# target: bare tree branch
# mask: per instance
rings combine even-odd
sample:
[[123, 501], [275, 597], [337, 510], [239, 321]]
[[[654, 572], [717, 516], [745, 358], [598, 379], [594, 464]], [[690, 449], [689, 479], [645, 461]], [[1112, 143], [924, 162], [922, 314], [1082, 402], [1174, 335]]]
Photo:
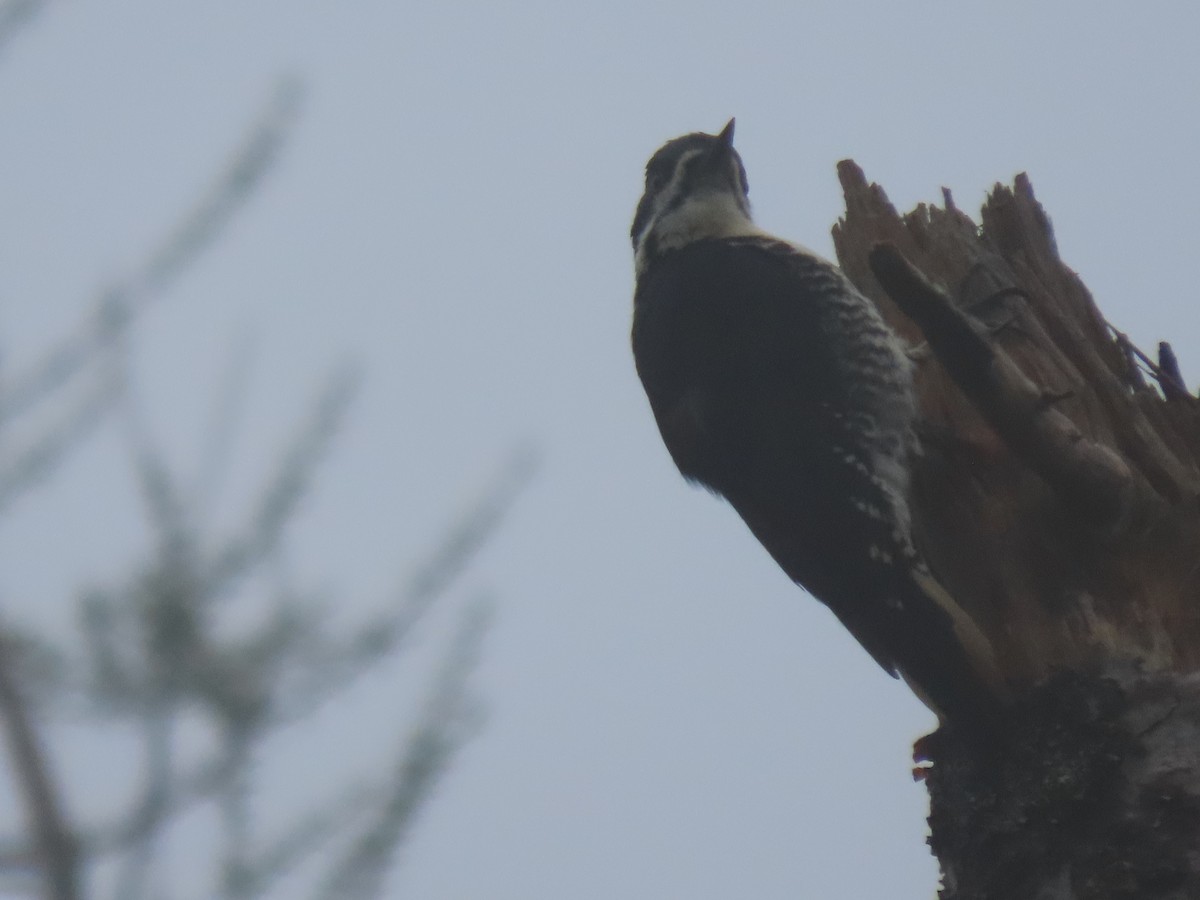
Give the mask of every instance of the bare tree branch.
[[42, 11], [48, 4], [47, 0], [7, 0], [0, 8], [0, 59], [7, 49], [8, 45], [21, 30], [32, 22], [36, 15]]
[[193, 490], [193, 504], [198, 522], [205, 520], [208, 510], [218, 497], [230, 460], [248, 390], [252, 368], [257, 356], [257, 340], [252, 336], [242, 336], [232, 348], [222, 383], [217, 391], [200, 463]]
[[0, 632], [0, 713], [14, 770], [14, 777], [24, 795], [26, 813], [36, 845], [36, 857], [41, 868], [47, 900], [74, 900], [79, 897], [78, 880], [78, 847], [67, 821], [53, 781], [49, 772], [49, 763], [18, 687], [9, 669], [9, 656], [6, 637]]
[[27, 371], [10, 380], [0, 404], [0, 416], [11, 419], [27, 411], [81, 373], [122, 334], [149, 303], [158, 298], [199, 255], [209, 247], [251, 196], [271, 169], [287, 141], [301, 105], [303, 90], [300, 81], [287, 77], [278, 84], [266, 106], [218, 178], [133, 275], [123, 285], [104, 292], [88, 322]]
[[119, 393], [119, 385], [103, 380], [72, 407], [50, 424], [11, 457], [0, 464], [0, 511], [4, 510], [19, 496], [47, 479], [74, 449], [105, 419]]
[[323, 887], [316, 895], [321, 900], [370, 900], [383, 896], [384, 878], [396, 849], [452, 757], [477, 725], [478, 711], [468, 692], [467, 681], [476, 664], [489, 617], [487, 607], [478, 602], [466, 611], [451, 650], [446, 656], [425, 705], [425, 711], [402, 753], [393, 782], [372, 822], [359, 836], [331, 869]]
[[[345, 636], [329, 634], [318, 603], [285, 585], [284, 535], [343, 416], [358, 379], [349, 367], [334, 376], [238, 529], [226, 539], [208, 537], [203, 526], [233, 446], [251, 354], [240, 349], [218, 400], [195, 481], [181, 479], [143, 424], [124, 379], [124, 345], [133, 325], [220, 236], [275, 162], [290, 133], [303, 94], [296, 80], [284, 79], [217, 179], [136, 269], [100, 296], [85, 322], [0, 388], [0, 424], [12, 450], [0, 463], [0, 506], [51, 472], [123, 398], [135, 477], [154, 544], [149, 556], [116, 588], [86, 591], [79, 604], [84, 663], [69, 663], [73, 674], [49, 684], [60, 700], [74, 690], [90, 722], [116, 722], [138, 728], [144, 757], [133, 762], [143, 778], [140, 788], [112, 818], [82, 829], [64, 821], [21, 687], [34, 670], [16, 666], [0, 632], [0, 709], [32, 825], [22, 835], [0, 841], [0, 875], [12, 880], [32, 872], [46, 881], [46, 900], [75, 900], [83, 872], [102, 859], [114, 873], [114, 896], [124, 900], [162, 898], [175, 891], [163, 855], [176, 820], [197, 807], [215, 808], [223, 832], [218, 889], [230, 900], [258, 897], [335, 834], [352, 844], [327, 874], [333, 890], [342, 884], [359, 896], [377, 895], [390, 862], [436, 779], [475, 725], [477, 711], [465, 685], [483, 630], [483, 615], [475, 609], [466, 617], [417, 724], [387, 782], [349, 788], [265, 845], [255, 833], [253, 768], [262, 741], [396, 649], [497, 527], [534, 467], [531, 453], [515, 458], [476, 506], [459, 520], [401, 592], [397, 606]], [[279, 575], [280, 589], [268, 597], [265, 620], [251, 627], [227, 621], [216, 601], [250, 594], [262, 576]], [[178, 737], [197, 719], [222, 731], [222, 748], [195, 765], [181, 758]], [[18, 27], [48, 3], [44, 0], [0, 0], [0, 54]]]
[[101, 824], [89, 826], [81, 830], [81, 845], [88, 856], [106, 856], [125, 852], [161, 828], [165, 822], [171, 820], [221, 792], [236, 773], [228, 754], [220, 753], [194, 766], [184, 774], [175, 774], [173, 788], [163, 802], [148, 792], [143, 795], [133, 809]]
[[244, 895], [248, 897], [264, 896], [274, 884], [291, 873], [297, 866], [371, 809], [379, 793], [379, 786], [372, 783], [340, 791], [336, 797], [290, 826], [284, 833], [267, 842], [266, 847], [248, 861]]
[[[143, 797], [140, 806], [146, 820], [165, 821], [168, 809], [172, 806], [175, 789], [174, 758], [174, 714], [164, 703], [161, 709], [151, 710], [142, 724], [142, 741], [146, 758]], [[115, 900], [140, 900], [148, 894], [157, 861], [156, 851], [161, 836], [157, 829], [142, 829], [137, 832], [122, 863], [113, 896]]]
[[230, 162], [200, 202], [169, 236], [152, 256], [134, 284], [133, 298], [148, 298], [165, 289], [224, 229], [232, 217], [253, 193], [266, 173], [271, 171], [294, 126], [304, 98], [304, 86], [298, 78], [288, 76], [278, 82], [265, 108], [258, 116], [248, 136], [234, 154]]
[[253, 828], [251, 805], [251, 772], [254, 733], [251, 726], [241, 723], [235, 723], [227, 727], [223, 738], [224, 748], [231, 774], [218, 799], [222, 846], [220, 866], [221, 895], [228, 900], [245, 900], [253, 896], [252, 873], [249, 860]]
[[344, 641], [311, 644], [303, 657], [308, 676], [297, 681], [287, 695], [280, 698], [273, 715], [278, 724], [301, 718], [345, 688], [381, 658], [394, 651], [429, 611], [435, 599], [445, 594], [451, 584], [500, 525], [516, 498], [536, 472], [539, 461], [531, 448], [521, 448], [515, 451], [484, 493], [450, 529], [401, 590], [396, 607], [360, 627]]
[[532, 447], [524, 446], [514, 450], [481, 501], [474, 505], [441, 542], [435, 551], [410, 579], [404, 592], [405, 608], [422, 607], [441, 594], [494, 531], [507, 513], [516, 497], [527, 485], [539, 467], [538, 455]]
[[277, 546], [285, 526], [308, 489], [316, 466], [327, 450], [330, 440], [338, 429], [359, 384], [359, 373], [353, 366], [343, 366], [329, 378], [317, 401], [311, 415], [290, 442], [271, 480], [261, 494], [248, 524], [241, 532], [223, 543], [209, 568], [206, 594], [211, 597], [227, 594], [242, 577], [263, 561]]

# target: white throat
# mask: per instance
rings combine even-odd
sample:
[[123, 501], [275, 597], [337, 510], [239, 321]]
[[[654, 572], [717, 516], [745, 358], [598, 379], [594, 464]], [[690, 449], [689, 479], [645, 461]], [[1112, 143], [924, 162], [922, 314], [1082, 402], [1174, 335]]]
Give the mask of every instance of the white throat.
[[639, 238], [635, 259], [636, 271], [640, 275], [648, 261], [645, 257], [647, 238], [652, 235], [657, 253], [678, 249], [702, 239], [762, 236], [767, 234], [755, 224], [748, 213], [733, 195], [726, 191], [707, 191], [690, 197], [676, 208], [656, 216], [650, 222], [644, 235]]

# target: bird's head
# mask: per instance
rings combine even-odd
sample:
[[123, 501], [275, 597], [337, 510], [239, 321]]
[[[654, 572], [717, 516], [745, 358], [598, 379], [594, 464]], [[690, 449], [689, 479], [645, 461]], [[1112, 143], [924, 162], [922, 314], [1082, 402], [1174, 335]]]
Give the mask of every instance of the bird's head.
[[638, 205], [631, 232], [637, 270], [640, 275], [651, 259], [700, 239], [762, 233], [752, 224], [745, 167], [733, 145], [734, 123], [732, 118], [719, 134], [693, 133], [669, 141], [652, 156], [646, 167], [644, 192]]

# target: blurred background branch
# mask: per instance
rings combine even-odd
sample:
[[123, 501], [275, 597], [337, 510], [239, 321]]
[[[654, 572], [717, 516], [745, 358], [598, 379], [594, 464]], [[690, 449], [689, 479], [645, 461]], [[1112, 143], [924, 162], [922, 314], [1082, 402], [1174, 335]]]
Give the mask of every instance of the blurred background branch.
[[57, 786], [50, 771], [41, 736], [37, 731], [16, 679], [10, 671], [11, 650], [0, 631], [0, 714], [17, 784], [23, 795], [31, 840], [21, 855], [42, 871], [47, 900], [74, 900], [78, 895], [77, 853], [74, 838], [65, 820]]
[[[3, 823], [0, 838], [0, 883], [24, 893], [68, 900], [106, 880], [118, 900], [180, 896], [165, 860], [178, 821], [198, 808], [211, 808], [217, 825], [211, 894], [232, 900], [267, 896], [300, 867], [326, 854], [313, 896], [378, 897], [401, 844], [436, 781], [479, 722], [479, 705], [467, 687], [488, 622], [485, 603], [467, 604], [416, 719], [391, 755], [391, 773], [340, 786], [293, 821], [268, 829], [259, 820], [258, 784], [271, 764], [267, 741], [285, 727], [296, 727], [397, 652], [498, 528], [537, 465], [525, 449], [505, 462], [480, 497], [436, 540], [423, 561], [374, 615], [334, 627], [331, 602], [316, 592], [296, 589], [281, 549], [361, 382], [357, 367], [345, 364], [329, 374], [238, 525], [218, 532], [219, 490], [238, 461], [236, 441], [257, 344], [237, 344], [215, 400], [196, 475], [186, 479], [159, 447], [127, 374], [132, 326], [151, 303], [165, 297], [254, 196], [292, 137], [305, 92], [299, 79], [283, 77], [213, 182], [130, 277], [103, 292], [79, 326], [28, 366], [0, 380], [0, 514], [12, 515], [13, 501], [57, 472], [117, 412], [151, 546], [119, 579], [79, 590], [75, 639], [27, 632], [0, 618], [0, 718], [9, 748], [10, 778], [24, 799], [26, 826]], [[130, 763], [136, 786], [120, 807], [98, 815], [74, 811], [52, 764], [59, 716], [68, 709], [75, 726], [134, 734]], [[0, 52], [44, 4], [11, 0], [0, 6]], [[65, 546], [52, 548], [46, 562], [61, 565]], [[194, 748], [197, 725], [206, 736], [203, 753]]]
[[[121, 389], [120, 342], [149, 303], [162, 296], [182, 273], [200, 257], [255, 192], [285, 146], [301, 107], [303, 88], [298, 78], [281, 78], [272, 95], [212, 184], [123, 286], [110, 288], [96, 301], [83, 323], [23, 371], [5, 374], [0, 381], [0, 433], [6, 433], [6, 441], [0, 445], [0, 512], [20, 494], [49, 476], [77, 444], [105, 419]], [[82, 383], [82, 397], [71, 403], [60, 399]], [[33, 434], [7, 435], [8, 431], [19, 426]], [[47, 419], [51, 421], [26, 428], [25, 420]]]
[[5, 0], [0, 6], [0, 59], [2, 59], [11, 40], [17, 36], [23, 28], [31, 23], [37, 14], [41, 12], [48, 4], [47, 0]]

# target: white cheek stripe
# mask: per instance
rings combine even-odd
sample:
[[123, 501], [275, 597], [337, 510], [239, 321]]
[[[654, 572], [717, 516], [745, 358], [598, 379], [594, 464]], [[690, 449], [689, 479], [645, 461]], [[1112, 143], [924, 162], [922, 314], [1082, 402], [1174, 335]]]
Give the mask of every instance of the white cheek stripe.
[[636, 241], [637, 255], [640, 256], [645, 237], [653, 230], [658, 219], [661, 214], [661, 208], [667, 200], [675, 196], [679, 187], [679, 183], [686, 168], [686, 163], [704, 151], [697, 149], [688, 152], [681, 156], [673, 170], [671, 181], [656, 193], [655, 198], [656, 202], [652, 212], [643, 228], [639, 233]]

